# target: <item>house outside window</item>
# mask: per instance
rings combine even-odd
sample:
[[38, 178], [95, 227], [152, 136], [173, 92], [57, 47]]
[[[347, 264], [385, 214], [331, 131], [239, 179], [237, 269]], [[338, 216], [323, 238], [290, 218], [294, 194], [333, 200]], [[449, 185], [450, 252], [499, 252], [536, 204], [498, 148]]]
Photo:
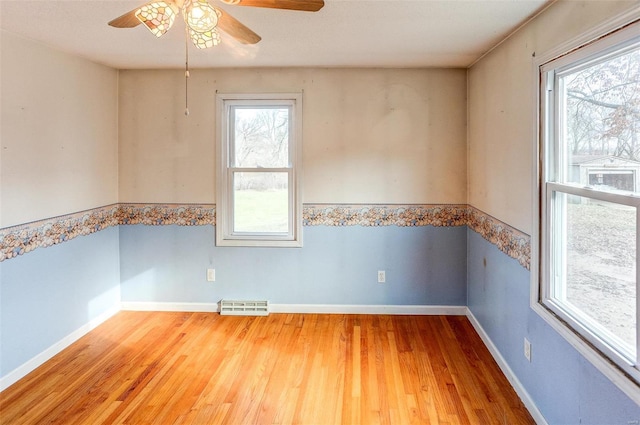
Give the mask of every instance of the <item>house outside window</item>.
[[639, 358], [639, 282], [638, 257], [639, 253], [640, 195], [638, 181], [640, 161], [640, 25], [635, 23], [579, 48], [569, 50], [539, 65], [540, 99], [540, 221], [538, 254], [539, 271], [535, 293], [535, 303], [542, 306], [556, 326], [564, 328], [563, 334], [574, 346], [587, 347], [582, 350], [604, 369], [612, 367], [618, 371], [607, 375], [638, 398], [640, 381]]
[[302, 246], [302, 208], [300, 192], [301, 158], [302, 94], [263, 94], [257, 95], [235, 94], [217, 94], [218, 122], [217, 153], [216, 241], [218, 246], [256, 246], [295, 247]]

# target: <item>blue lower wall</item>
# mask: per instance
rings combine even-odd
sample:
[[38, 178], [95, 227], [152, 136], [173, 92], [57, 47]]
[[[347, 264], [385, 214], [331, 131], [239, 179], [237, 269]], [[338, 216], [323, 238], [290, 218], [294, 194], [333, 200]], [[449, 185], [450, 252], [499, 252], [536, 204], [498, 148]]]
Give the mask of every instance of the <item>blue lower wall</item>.
[[[549, 424], [556, 425], [564, 424], [625, 425], [638, 423], [640, 419], [640, 408], [594, 367], [530, 308], [530, 273], [514, 260], [505, 255], [475, 232], [468, 230], [468, 296], [467, 305], [525, 388]], [[526, 336], [532, 344], [532, 361], [528, 363], [523, 354], [523, 341]]]
[[[195, 302], [214, 303], [222, 299], [266, 299], [275, 304], [453, 305], [464, 306], [466, 301], [466, 227], [418, 227], [308, 226], [304, 228], [304, 248], [247, 248], [214, 246], [214, 226], [154, 226], [134, 225], [120, 227], [120, 249], [122, 296], [123, 302]], [[206, 282], [206, 268], [216, 268], [216, 282]], [[377, 270], [386, 270], [386, 284], [377, 283]]]
[[76, 238], [65, 243], [42, 249], [0, 263], [0, 378], [4, 376], [91, 321], [119, 306], [120, 298], [119, 271], [119, 237], [117, 228], [113, 227], [90, 235]]
[[[214, 226], [164, 226], [122, 225], [45, 248], [0, 263], [0, 376], [4, 376], [104, 313], [124, 302], [216, 303], [221, 299], [268, 299], [275, 304], [443, 305], [467, 305], [550, 424], [627, 424], [640, 420], [640, 408], [589, 363], [529, 307], [530, 272], [468, 227], [328, 226], [308, 226], [304, 228], [304, 248], [239, 248], [214, 246]], [[525, 336], [532, 342], [532, 363], [527, 362], [521, 351]], [[206, 268], [216, 268], [216, 282], [206, 282]], [[377, 284], [377, 270], [386, 270], [387, 284]]]

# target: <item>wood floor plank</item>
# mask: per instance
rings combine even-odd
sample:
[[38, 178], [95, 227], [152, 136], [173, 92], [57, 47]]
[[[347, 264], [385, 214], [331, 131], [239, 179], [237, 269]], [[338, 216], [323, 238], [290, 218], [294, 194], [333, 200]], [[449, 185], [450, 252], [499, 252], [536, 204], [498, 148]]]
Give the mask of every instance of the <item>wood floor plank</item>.
[[451, 424], [534, 424], [533, 420], [467, 319], [462, 316], [385, 316], [363, 315], [273, 314], [266, 317], [237, 317], [206, 313], [121, 312], [0, 394], [0, 424], [252, 424]]

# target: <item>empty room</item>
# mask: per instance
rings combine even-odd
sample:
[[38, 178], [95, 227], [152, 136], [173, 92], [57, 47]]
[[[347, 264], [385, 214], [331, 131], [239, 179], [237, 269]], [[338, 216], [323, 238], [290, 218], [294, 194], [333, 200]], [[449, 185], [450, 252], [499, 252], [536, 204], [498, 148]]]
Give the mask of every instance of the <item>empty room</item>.
[[639, 229], [640, 221], [640, 1], [592, 0], [95, 0], [0, 1], [0, 424], [484, 424], [619, 425], [640, 424]]

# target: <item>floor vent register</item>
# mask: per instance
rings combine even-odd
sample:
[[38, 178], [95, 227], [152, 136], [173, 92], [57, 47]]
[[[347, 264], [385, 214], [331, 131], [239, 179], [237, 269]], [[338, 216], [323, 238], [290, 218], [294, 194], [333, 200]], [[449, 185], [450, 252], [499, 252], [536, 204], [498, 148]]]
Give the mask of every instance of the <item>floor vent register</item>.
[[257, 301], [253, 300], [249, 301], [233, 300], [220, 300], [220, 315], [261, 316], [267, 316], [269, 313], [269, 303], [265, 300], [259, 300]]

